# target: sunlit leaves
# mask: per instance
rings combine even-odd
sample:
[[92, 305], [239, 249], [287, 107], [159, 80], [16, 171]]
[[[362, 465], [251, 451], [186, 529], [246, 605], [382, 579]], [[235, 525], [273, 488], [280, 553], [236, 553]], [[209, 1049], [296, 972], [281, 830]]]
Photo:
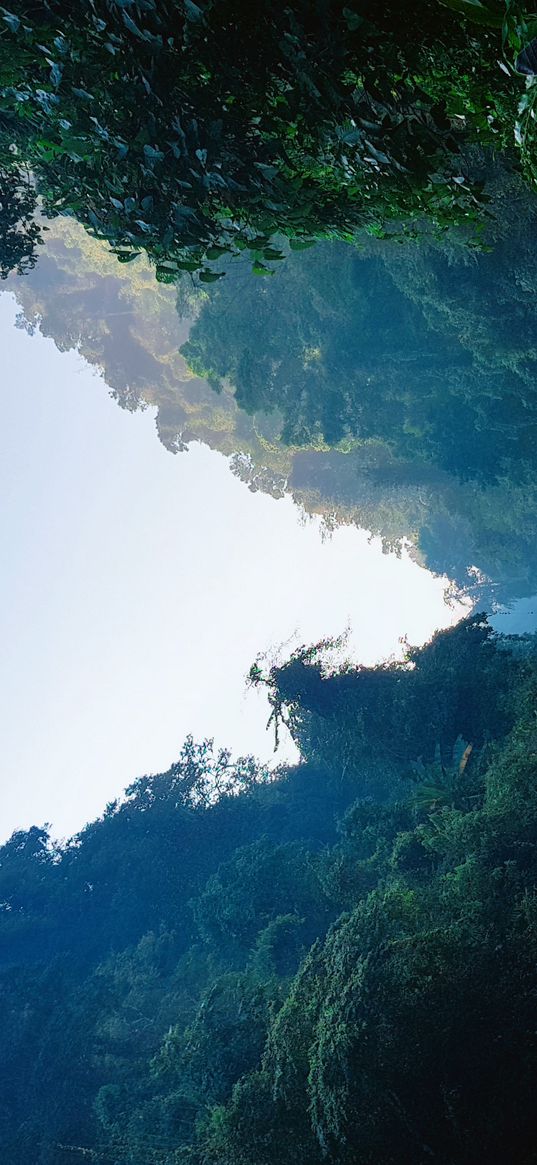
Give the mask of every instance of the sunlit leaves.
[[[498, 70], [490, 41], [471, 40], [440, 4], [432, 23], [428, 5], [422, 4], [420, 36], [412, 35], [393, 4], [368, 21], [352, 6], [335, 4], [334, 20], [326, 24], [322, 7], [313, 13], [263, 4], [258, 22], [247, 5], [232, 37], [218, 4], [173, 0], [168, 8], [150, 1], [72, 8], [66, 18], [59, 0], [50, 0], [51, 23], [38, 21], [17, 2], [1, 12], [5, 31], [0, 45], [5, 61], [0, 102], [11, 134], [15, 118], [17, 143], [48, 195], [50, 208], [84, 206], [82, 218], [119, 250], [142, 245], [162, 272], [162, 260], [204, 263], [248, 248], [256, 275], [272, 271], [283, 256], [274, 238], [285, 234], [297, 250], [324, 236], [352, 240], [361, 225], [407, 222], [426, 217], [437, 227], [478, 220], [482, 205], [470, 182], [453, 186], [458, 137], [486, 144], [498, 130], [488, 122], [492, 88], [481, 85], [481, 76]], [[465, 127], [449, 119], [448, 102], [459, 108]], [[383, 70], [379, 73], [375, 56], [382, 43]], [[322, 58], [313, 50], [317, 38], [324, 43]], [[479, 11], [478, 0], [459, 0]], [[437, 177], [439, 190], [431, 190], [431, 176]]]

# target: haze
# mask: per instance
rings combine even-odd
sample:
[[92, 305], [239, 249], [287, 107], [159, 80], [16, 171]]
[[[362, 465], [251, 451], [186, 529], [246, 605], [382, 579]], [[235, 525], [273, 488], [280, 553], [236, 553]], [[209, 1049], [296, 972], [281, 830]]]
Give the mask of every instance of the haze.
[[[76, 352], [60, 353], [49, 340], [15, 329], [16, 305], [10, 294], [0, 298], [0, 328], [4, 353], [2, 450], [0, 466], [2, 562], [2, 661], [0, 667], [3, 775], [0, 819], [3, 838], [15, 829], [50, 820], [55, 836], [70, 836], [140, 773], [162, 771], [176, 758], [185, 735], [211, 736], [237, 753], [272, 759], [273, 739], [266, 731], [267, 705], [262, 696], [246, 690], [245, 675], [257, 654], [288, 642], [288, 648], [351, 628], [348, 652], [368, 664], [400, 651], [403, 635], [418, 644], [462, 615], [463, 605], [445, 605], [446, 580], [435, 578], [406, 557], [386, 556], [367, 533], [345, 527], [323, 542], [318, 521], [304, 521], [293, 502], [252, 493], [231, 474], [226, 459], [199, 445], [174, 458], [157, 442], [152, 413], [124, 414], [108, 396], [106, 385]], [[277, 760], [295, 756], [291, 742], [285, 741]]]

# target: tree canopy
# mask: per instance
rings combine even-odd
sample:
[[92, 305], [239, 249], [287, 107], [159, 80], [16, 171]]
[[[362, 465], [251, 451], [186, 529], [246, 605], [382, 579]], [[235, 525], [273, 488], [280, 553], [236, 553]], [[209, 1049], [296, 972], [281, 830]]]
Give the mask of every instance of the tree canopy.
[[376, 534], [392, 551], [406, 538], [424, 563], [480, 596], [478, 602], [507, 601], [537, 591], [537, 499], [533, 434], [535, 422], [535, 274], [531, 258], [536, 206], [516, 173], [502, 165], [486, 165], [487, 187], [495, 211], [485, 237], [492, 250], [467, 251], [465, 245], [448, 237], [398, 245], [361, 235], [358, 248], [332, 241], [287, 256], [274, 279], [253, 279], [246, 258], [233, 261], [224, 280], [211, 287], [192, 283], [188, 272], [178, 288], [156, 283], [148, 261], [120, 265], [103, 242], [92, 238], [73, 219], [57, 218], [50, 224], [38, 265], [24, 280], [13, 275], [8, 285], [20, 304], [19, 326], [52, 337], [61, 351], [76, 347], [86, 360], [99, 368], [117, 401], [126, 409], [155, 405], [158, 436], [173, 453], [198, 439], [230, 457], [230, 466], [249, 488], [280, 497], [286, 489], [306, 512], [321, 515], [328, 528], [349, 521]]
[[322, 496], [326, 512], [355, 520], [394, 543], [401, 536], [418, 530], [417, 542], [428, 564], [467, 585], [469, 564], [491, 579], [505, 599], [535, 591], [535, 435], [537, 400], [535, 393], [535, 281], [531, 259], [536, 207], [517, 176], [504, 167], [483, 162], [483, 172], [494, 213], [486, 233], [487, 247], [470, 255], [453, 237], [400, 246], [362, 236], [357, 249], [333, 241], [289, 258], [274, 280], [254, 281], [239, 265], [205, 297], [182, 351], [196, 374], [205, 376], [224, 400], [231, 388], [240, 407], [252, 417], [264, 412], [275, 421], [293, 458], [289, 483], [308, 507]]
[[251, 1165], [306, 1165], [329, 1160], [387, 1165], [428, 1162], [432, 1155], [443, 1165], [534, 1161], [536, 1053], [534, 1011], [536, 833], [535, 758], [536, 649], [532, 639], [499, 641], [478, 615], [396, 663], [326, 672], [321, 648], [300, 651], [286, 664], [253, 678], [269, 685], [273, 703], [286, 715], [302, 753], [301, 764], [269, 774], [249, 758], [236, 761], [207, 742], [187, 741], [178, 762], [161, 776], [142, 778], [72, 841], [58, 848], [41, 827], [14, 835], [0, 850], [0, 1010], [2, 1018], [0, 1145], [11, 1165], [57, 1165], [83, 1158], [98, 1162]]
[[[440, 228], [479, 219], [485, 208], [468, 147], [511, 148], [522, 86], [512, 71], [509, 55], [531, 31], [517, 5], [415, 1], [409, 10], [394, 2], [380, 7], [369, 0], [295, 0], [284, 7], [265, 0], [253, 6], [240, 0], [84, 0], [76, 6], [57, 0], [32, 5], [16, 0], [1, 12], [0, 63], [0, 157], [5, 185], [21, 164], [31, 169], [46, 215], [72, 214], [111, 245], [121, 262], [144, 250], [150, 255], [162, 280], [174, 279], [181, 270], [197, 271], [206, 283], [220, 278], [222, 258], [246, 249], [258, 274], [265, 274], [282, 256], [274, 236], [283, 233], [296, 245], [326, 235], [351, 239], [363, 225], [374, 231], [413, 232], [423, 218]], [[531, 101], [526, 100], [523, 142], [531, 177]], [[21, 250], [29, 237], [21, 207]], [[507, 63], [501, 70], [502, 20]]]

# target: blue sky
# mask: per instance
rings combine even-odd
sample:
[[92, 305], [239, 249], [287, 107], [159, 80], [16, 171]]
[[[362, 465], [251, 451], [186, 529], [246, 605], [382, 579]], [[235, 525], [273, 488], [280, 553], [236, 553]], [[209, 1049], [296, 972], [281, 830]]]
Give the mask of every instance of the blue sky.
[[[271, 757], [273, 741], [265, 729], [267, 709], [261, 694], [245, 691], [245, 676], [257, 653], [288, 641], [291, 647], [352, 628], [350, 647], [355, 658], [370, 663], [398, 651], [401, 635], [420, 643], [459, 615], [444, 604], [445, 584], [403, 557], [387, 556], [361, 532], [345, 527], [323, 542], [318, 521], [303, 522], [295, 504], [252, 493], [232, 475], [224, 458], [199, 445], [174, 458], [159, 444], [151, 411], [131, 415], [118, 409], [102, 379], [75, 352], [59, 353], [50, 340], [15, 329], [16, 306], [11, 294], [0, 295], [0, 331], [4, 360], [0, 391], [3, 421], [0, 442], [1, 635], [0, 678], [1, 740], [0, 837], [35, 823], [52, 822], [54, 836], [68, 836], [95, 815], [137, 775], [164, 770], [177, 757], [185, 734], [210, 735], [236, 752]], [[293, 755], [289, 742], [280, 757]]]

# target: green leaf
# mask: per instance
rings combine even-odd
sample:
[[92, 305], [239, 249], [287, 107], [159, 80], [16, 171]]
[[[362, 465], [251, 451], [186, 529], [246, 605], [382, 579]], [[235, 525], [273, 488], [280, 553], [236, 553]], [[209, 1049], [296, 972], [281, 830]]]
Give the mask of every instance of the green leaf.
[[205, 253], [207, 259], [212, 260], [218, 259], [225, 254], [230, 252], [230, 248], [228, 247], [217, 245], [213, 245], [208, 247]]
[[158, 282], [168, 284], [174, 284], [178, 275], [178, 271], [173, 272], [157, 264], [156, 271], [156, 278]]
[[147, 40], [147, 36], [136, 24], [128, 14], [127, 12], [123, 12], [122, 15], [123, 21], [127, 29], [139, 39], [143, 40]]
[[199, 278], [201, 282], [206, 283], [210, 283], [215, 282], [224, 277], [225, 273], [223, 272], [214, 272], [207, 270], [202, 270], [199, 274]]
[[247, 241], [246, 245], [249, 250], [262, 252], [270, 243], [270, 238], [266, 235], [259, 235], [252, 239]]
[[185, 15], [187, 20], [193, 22], [197, 22], [203, 20], [203, 13], [200, 7], [191, 0], [184, 0]]
[[92, 94], [85, 90], [77, 87], [73, 87], [72, 90], [73, 94], [83, 100], [93, 102], [94, 98]]
[[498, 13], [491, 10], [479, 0], [438, 0], [441, 4], [466, 17], [472, 22], [491, 27], [501, 28], [503, 24], [503, 14]]
[[50, 62], [51, 66], [51, 83], [56, 87], [58, 87], [61, 81], [64, 67], [55, 62]]
[[9, 12], [3, 8], [2, 10], [3, 14], [2, 18], [8, 26], [12, 32], [17, 32], [20, 26], [21, 22], [18, 16]]
[[364, 17], [348, 8], [344, 8], [343, 12], [349, 31], [356, 31], [364, 22]]
[[117, 258], [120, 263], [127, 263], [132, 261], [142, 253], [138, 251], [114, 251], [113, 249], [112, 253], [116, 255]]
[[143, 148], [144, 155], [148, 158], [154, 160], [162, 160], [165, 155], [160, 149], [152, 147], [151, 145], [146, 144]]

